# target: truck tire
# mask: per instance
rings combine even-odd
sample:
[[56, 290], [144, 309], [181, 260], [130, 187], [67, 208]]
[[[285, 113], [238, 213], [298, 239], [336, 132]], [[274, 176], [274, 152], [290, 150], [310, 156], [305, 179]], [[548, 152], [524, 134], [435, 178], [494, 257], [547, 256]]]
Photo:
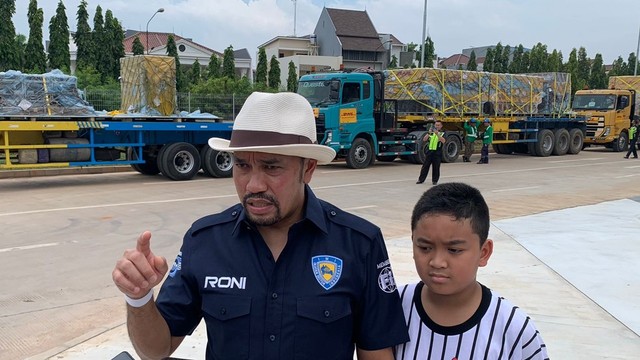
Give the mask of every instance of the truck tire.
[[443, 151], [442, 158], [443, 162], [448, 163], [452, 163], [456, 161], [460, 154], [462, 149], [462, 143], [460, 138], [455, 134], [446, 135], [446, 141], [443, 145]]
[[165, 170], [164, 175], [170, 179], [175, 181], [190, 180], [199, 172], [201, 161], [199, 152], [194, 146], [188, 143], [180, 142], [171, 144], [165, 145], [166, 149], [162, 153], [160, 160], [162, 164], [161, 170]]
[[552, 131], [548, 129], [543, 129], [538, 132], [537, 141], [534, 146], [536, 156], [547, 157], [551, 155], [553, 151], [554, 147], [554, 136]]
[[568, 154], [578, 154], [584, 147], [584, 136], [583, 132], [579, 129], [574, 128], [569, 131], [569, 143]]
[[233, 159], [230, 153], [214, 150], [208, 145], [204, 145], [201, 150], [200, 154], [202, 166], [202, 169], [207, 176], [218, 178], [226, 178], [232, 176], [233, 166]]
[[494, 151], [498, 154], [510, 154], [513, 152], [513, 148], [510, 145], [512, 144], [493, 144], [492, 146]]
[[356, 138], [353, 143], [347, 154], [346, 163], [349, 168], [356, 169], [362, 169], [368, 167], [371, 163], [373, 158], [374, 158], [371, 144], [366, 139], [360, 138]]
[[[131, 167], [140, 174], [152, 176], [160, 173], [160, 169], [158, 168], [157, 159], [151, 151], [149, 151], [148, 147], [143, 147], [143, 155], [142, 157], [145, 161], [145, 163], [139, 164], [131, 164]], [[138, 158], [132, 147], [128, 147], [127, 150], [127, 160], [137, 160]]]
[[416, 140], [416, 154], [410, 155], [408, 157], [409, 161], [415, 164], [423, 164], [425, 159], [425, 147], [428, 145], [423, 141], [426, 131], [414, 131], [409, 134], [415, 136]]
[[628, 139], [628, 135], [626, 132], [622, 132], [618, 138], [613, 142], [611, 147], [614, 152], [619, 152], [628, 150], [628, 143], [629, 143]]
[[568, 130], [563, 128], [554, 130], [554, 146], [552, 151], [553, 155], [564, 155], [568, 152], [570, 140]]

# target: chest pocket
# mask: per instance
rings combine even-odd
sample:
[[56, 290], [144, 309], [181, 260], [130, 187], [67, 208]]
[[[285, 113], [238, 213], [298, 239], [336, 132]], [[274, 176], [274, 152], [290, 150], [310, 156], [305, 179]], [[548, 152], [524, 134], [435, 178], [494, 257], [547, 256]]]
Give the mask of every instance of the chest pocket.
[[[297, 314], [295, 326], [295, 359], [353, 359], [353, 320], [350, 299], [344, 296], [324, 296], [326, 297], [298, 298], [297, 303]], [[322, 337], [322, 341], [317, 340]]]
[[247, 297], [213, 294], [203, 296], [202, 309], [206, 323], [209, 336], [209, 350], [213, 352], [215, 359], [248, 359], [249, 349], [250, 327], [251, 297]]

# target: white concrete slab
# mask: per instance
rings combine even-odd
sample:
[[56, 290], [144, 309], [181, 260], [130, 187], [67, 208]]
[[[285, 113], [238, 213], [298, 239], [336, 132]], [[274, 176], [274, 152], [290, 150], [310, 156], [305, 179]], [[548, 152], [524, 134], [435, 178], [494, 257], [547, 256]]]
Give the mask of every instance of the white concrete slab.
[[624, 199], [588, 206], [578, 207], [509, 219], [492, 223], [523, 246], [535, 256], [638, 335], [640, 335], [640, 227], [640, 203], [632, 200]]

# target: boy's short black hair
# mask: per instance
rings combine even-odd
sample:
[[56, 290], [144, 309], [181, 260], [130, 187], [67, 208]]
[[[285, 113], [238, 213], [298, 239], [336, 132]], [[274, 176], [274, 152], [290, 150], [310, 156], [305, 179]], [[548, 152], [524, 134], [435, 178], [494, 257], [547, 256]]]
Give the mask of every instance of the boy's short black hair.
[[453, 182], [455, 183], [445, 183], [435, 186], [424, 192], [416, 204], [413, 210], [411, 220], [411, 226], [412, 232], [416, 227], [418, 222], [422, 216], [440, 214], [453, 216], [457, 220], [469, 219], [473, 230], [480, 238], [480, 245], [482, 246], [488, 237], [490, 222], [489, 211], [488, 206], [479, 190], [467, 184]]

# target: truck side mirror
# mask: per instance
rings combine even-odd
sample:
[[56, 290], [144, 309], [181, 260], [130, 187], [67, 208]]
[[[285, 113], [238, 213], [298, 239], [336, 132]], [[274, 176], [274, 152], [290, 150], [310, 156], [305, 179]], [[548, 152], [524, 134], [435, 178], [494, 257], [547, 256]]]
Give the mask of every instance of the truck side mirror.
[[338, 81], [331, 81], [330, 88], [329, 96], [331, 100], [337, 101], [339, 100], [339, 96], [340, 82]]

